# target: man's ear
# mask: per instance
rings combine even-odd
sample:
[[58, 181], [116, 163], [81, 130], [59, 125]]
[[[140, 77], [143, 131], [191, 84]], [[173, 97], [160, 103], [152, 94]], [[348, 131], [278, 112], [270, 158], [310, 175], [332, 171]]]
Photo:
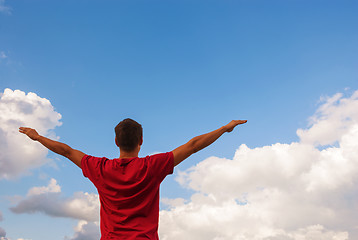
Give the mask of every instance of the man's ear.
[[143, 137], [142, 137], [139, 144], [141, 146], [143, 143]]
[[118, 148], [119, 146], [119, 145], [117, 141], [117, 138], [115, 136], [115, 143]]

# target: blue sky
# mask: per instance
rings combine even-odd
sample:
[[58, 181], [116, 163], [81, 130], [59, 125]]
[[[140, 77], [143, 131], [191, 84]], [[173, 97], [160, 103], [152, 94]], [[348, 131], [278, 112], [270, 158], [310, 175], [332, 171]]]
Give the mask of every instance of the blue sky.
[[[170, 151], [195, 136], [217, 128], [233, 119], [248, 119], [248, 123], [233, 133], [224, 136], [213, 145], [182, 163], [174, 175], [167, 178], [163, 184], [161, 197], [189, 199], [194, 190], [181, 187], [175, 180], [178, 170], [184, 171], [211, 156], [232, 159], [239, 146], [244, 143], [251, 148], [267, 146], [276, 143], [290, 143], [299, 140], [295, 130], [308, 127], [308, 118], [316, 112], [320, 98], [342, 92], [349, 97], [358, 87], [358, 3], [354, 1], [287, 0], [262, 1], [77, 1], [0, 1], [0, 89], [2, 94], [6, 88], [35, 93], [42, 98], [49, 99], [56, 112], [62, 115], [62, 126], [55, 127], [54, 132], [64, 142], [89, 154], [113, 158], [119, 155], [114, 143], [114, 126], [124, 118], [131, 117], [142, 123], [144, 130], [144, 144], [141, 151], [142, 156], [156, 152]], [[4, 218], [0, 223], [10, 239], [61, 239], [72, 236], [77, 221], [70, 218], [55, 218], [42, 213], [26, 214], [15, 214], [8, 209], [14, 205], [8, 200], [18, 196], [25, 197], [29, 189], [36, 186], [47, 186], [51, 178], [56, 179], [64, 195], [68, 197], [79, 191], [94, 193], [95, 189], [76, 167], [63, 158], [49, 153], [52, 162], [36, 168], [11, 180], [0, 180], [0, 210]]]

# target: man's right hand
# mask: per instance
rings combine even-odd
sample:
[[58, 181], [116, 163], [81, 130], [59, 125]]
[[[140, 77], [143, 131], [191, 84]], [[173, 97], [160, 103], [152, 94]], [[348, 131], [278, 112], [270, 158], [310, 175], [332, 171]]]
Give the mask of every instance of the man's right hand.
[[238, 125], [239, 125], [243, 124], [247, 122], [247, 120], [232, 120], [229, 124], [225, 125], [226, 132], [230, 132], [233, 131], [234, 128]]

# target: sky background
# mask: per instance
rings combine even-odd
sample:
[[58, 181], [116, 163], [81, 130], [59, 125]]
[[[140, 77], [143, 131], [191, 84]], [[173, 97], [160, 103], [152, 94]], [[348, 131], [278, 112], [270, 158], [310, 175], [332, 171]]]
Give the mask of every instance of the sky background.
[[114, 127], [123, 119], [129, 117], [141, 123], [144, 129], [144, 143], [139, 156], [172, 150], [195, 136], [215, 129], [234, 119], [247, 119], [248, 123], [225, 135], [210, 147], [194, 155], [176, 167], [174, 174], [166, 178], [162, 185], [160, 239], [264, 239], [268, 240], [289, 239], [358, 239], [358, 219], [349, 213], [358, 208], [358, 155], [357, 151], [358, 95], [358, 2], [353, 0], [333, 1], [309, 0], [168, 1], [88, 1], [0, 0], [0, 182], [0, 239], [19, 240], [98, 239], [98, 203], [96, 190], [76, 166], [64, 158], [51, 153], [17, 133], [20, 124], [37, 128], [41, 134], [55, 138], [90, 155], [114, 158], [120, 155], [114, 143]]

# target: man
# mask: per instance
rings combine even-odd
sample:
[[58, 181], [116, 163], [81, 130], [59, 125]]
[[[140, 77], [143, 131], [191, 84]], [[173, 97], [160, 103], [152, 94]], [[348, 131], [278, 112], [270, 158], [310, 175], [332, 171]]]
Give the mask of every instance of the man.
[[245, 120], [233, 120], [228, 124], [211, 132], [195, 137], [185, 144], [173, 150], [173, 151], [140, 158], [138, 156], [143, 141], [142, 134], [142, 125], [131, 119], [124, 119], [115, 128], [116, 137], [115, 142], [119, 148], [120, 154], [119, 158], [110, 160], [106, 158], [100, 158], [87, 155], [80, 151], [74, 149], [63, 143], [51, 140], [38, 134], [34, 129], [24, 127], [20, 127], [19, 131], [25, 134], [34, 141], [38, 141], [48, 149], [69, 159], [82, 169], [83, 174], [95, 185], [98, 191], [101, 205], [100, 216], [101, 240], [118, 239], [134, 240], [135, 239], [150, 239], [154, 240], [158, 239], [159, 201], [159, 188], [160, 184], [168, 174], [172, 174], [174, 167], [194, 153], [210, 145], [226, 132], [231, 132], [236, 126], [248, 122]]

